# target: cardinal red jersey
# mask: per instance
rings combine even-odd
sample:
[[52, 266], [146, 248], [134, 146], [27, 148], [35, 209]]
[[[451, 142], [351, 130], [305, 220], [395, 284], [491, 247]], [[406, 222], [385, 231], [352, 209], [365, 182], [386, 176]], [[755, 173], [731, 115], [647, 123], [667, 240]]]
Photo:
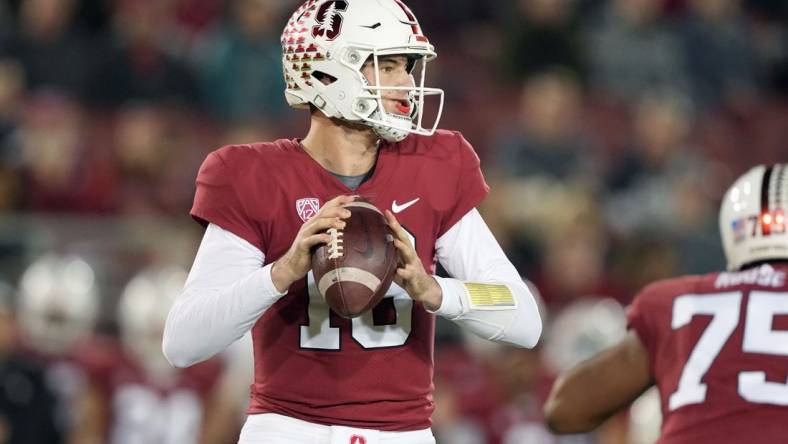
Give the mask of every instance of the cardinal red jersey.
[[636, 331], [649, 353], [652, 371], [661, 396], [663, 421], [660, 444], [710, 444], [743, 443], [774, 444], [788, 442], [788, 284], [786, 277], [788, 265], [764, 265], [737, 273], [715, 273], [702, 276], [690, 276], [658, 282], [646, 288], [637, 296], [628, 313], [629, 325]]
[[[253, 328], [255, 375], [249, 413], [273, 412], [316, 423], [388, 430], [416, 430], [431, 426], [434, 317], [394, 283], [382, 302], [368, 313], [351, 320], [336, 317], [318, 294], [311, 271], [306, 278], [291, 285], [288, 294], [266, 311]], [[275, 261], [288, 250], [301, 225], [327, 201], [339, 195], [359, 194], [381, 209], [391, 209], [411, 236], [420, 258], [428, 272], [435, 272], [435, 241], [484, 198], [488, 190], [480, 170], [478, 157], [460, 133], [439, 131], [432, 137], [411, 136], [399, 143], [381, 143], [373, 175], [356, 190], [351, 190], [310, 157], [296, 139], [221, 148], [209, 155], [200, 169], [192, 215], [202, 223], [211, 222], [243, 238], [264, 252], [266, 264]]]

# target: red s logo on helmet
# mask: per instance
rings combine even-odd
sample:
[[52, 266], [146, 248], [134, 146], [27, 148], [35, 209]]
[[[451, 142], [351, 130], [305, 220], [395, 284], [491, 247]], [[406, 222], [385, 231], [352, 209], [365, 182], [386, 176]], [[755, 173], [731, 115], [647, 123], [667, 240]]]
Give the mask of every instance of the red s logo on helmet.
[[324, 37], [328, 40], [333, 40], [337, 38], [341, 30], [343, 19], [341, 12], [346, 11], [348, 6], [346, 1], [342, 0], [336, 0], [323, 3], [318, 10], [315, 19], [317, 23], [312, 29], [312, 37]]

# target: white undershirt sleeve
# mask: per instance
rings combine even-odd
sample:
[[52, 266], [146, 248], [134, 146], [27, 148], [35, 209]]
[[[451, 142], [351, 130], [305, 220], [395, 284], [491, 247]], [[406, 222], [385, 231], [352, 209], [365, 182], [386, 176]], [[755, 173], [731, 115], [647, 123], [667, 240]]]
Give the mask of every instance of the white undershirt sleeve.
[[[473, 209], [436, 241], [436, 253], [439, 262], [453, 278], [436, 278], [443, 292], [442, 304], [434, 313], [453, 321], [484, 339], [530, 348], [535, 346], [541, 334], [542, 324], [535, 298], [499, 245], [477, 210]], [[512, 303], [496, 305], [475, 303], [469, 290], [474, 284], [493, 284], [504, 285], [510, 292]]]
[[208, 225], [182, 293], [171, 308], [165, 326], [162, 345], [163, 353], [170, 363], [178, 367], [185, 367], [207, 359], [221, 351], [248, 332], [264, 312], [285, 294], [278, 292], [271, 279], [271, 263], [263, 268], [264, 256], [259, 249], [236, 235], [213, 224]]

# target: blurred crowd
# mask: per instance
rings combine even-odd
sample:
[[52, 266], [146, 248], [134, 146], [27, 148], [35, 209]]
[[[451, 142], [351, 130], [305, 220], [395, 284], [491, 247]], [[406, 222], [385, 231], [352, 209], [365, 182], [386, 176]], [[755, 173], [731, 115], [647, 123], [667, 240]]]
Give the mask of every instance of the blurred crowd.
[[[536, 350], [512, 350], [474, 341], [443, 321], [437, 325], [435, 431], [441, 443], [462, 444], [646, 443], [652, 438], [654, 410], [644, 407], [614, 418], [596, 434], [558, 439], [549, 434], [541, 422], [541, 405], [555, 373], [618, 339], [625, 328], [623, 309], [642, 285], [662, 277], [721, 269], [724, 264], [717, 226], [717, 210], [724, 187], [752, 164], [786, 161], [788, 133], [788, 3], [782, 0], [498, 0], [408, 1], [440, 56], [428, 66], [427, 83], [447, 90], [442, 127], [461, 130], [476, 148], [492, 192], [480, 210], [510, 258], [541, 296], [547, 332]], [[165, 366], [154, 344], [161, 336], [164, 296], [190, 264], [202, 230], [188, 218], [196, 172], [206, 154], [224, 144], [304, 136], [308, 115], [288, 109], [284, 100], [279, 33], [298, 0], [8, 0], [0, 3], [0, 253], [0, 278], [8, 283], [0, 292], [0, 443], [8, 442], [6, 422], [25, 405], [52, 420], [49, 438], [10, 442], [198, 442], [213, 444], [232, 443], [240, 426], [251, 355], [247, 343], [193, 371], [177, 372]], [[41, 420], [31, 433], [49, 433]], [[140, 423], [147, 435], [131, 438]]]

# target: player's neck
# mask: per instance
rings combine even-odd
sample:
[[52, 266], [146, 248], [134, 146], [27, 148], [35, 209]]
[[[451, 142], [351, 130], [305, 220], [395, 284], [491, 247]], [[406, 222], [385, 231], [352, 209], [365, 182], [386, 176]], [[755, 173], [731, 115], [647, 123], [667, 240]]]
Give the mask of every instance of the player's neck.
[[333, 119], [329, 119], [319, 113], [312, 114], [310, 130], [306, 137], [302, 140], [302, 144], [309, 155], [322, 166], [326, 169], [334, 173], [346, 176], [354, 176], [366, 173], [373, 167], [376, 159], [379, 139], [369, 127], [364, 125], [352, 125]]

